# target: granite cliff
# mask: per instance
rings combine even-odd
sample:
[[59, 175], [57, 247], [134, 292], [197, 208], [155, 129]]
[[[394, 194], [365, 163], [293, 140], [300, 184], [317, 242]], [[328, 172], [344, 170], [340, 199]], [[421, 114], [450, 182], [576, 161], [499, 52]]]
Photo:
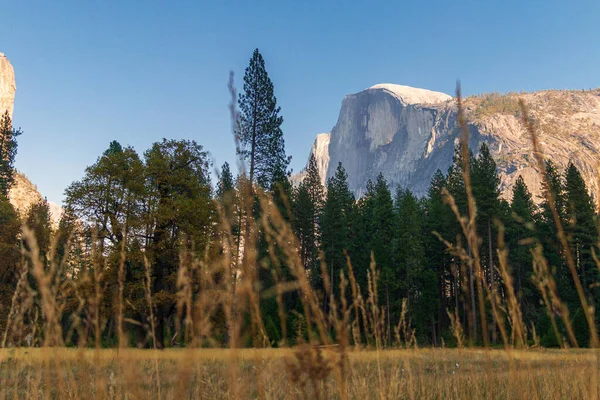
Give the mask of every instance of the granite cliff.
[[10, 117], [12, 118], [16, 88], [14, 73], [14, 70], [7, 57], [2, 53], [0, 53], [0, 113], [3, 114], [8, 111]]
[[[22, 217], [25, 216], [31, 205], [42, 199], [42, 196], [35, 185], [22, 173], [17, 172], [15, 176], [15, 181], [9, 193], [9, 200]], [[14, 100], [16, 89], [15, 77], [14, 70], [7, 57], [2, 53], [0, 53], [0, 115], [2, 115], [7, 111], [12, 119], [14, 107]], [[49, 202], [50, 207], [52, 223], [57, 228], [62, 213], [62, 209], [59, 205]]]
[[[342, 163], [347, 171], [350, 189], [358, 196], [363, 195], [368, 179], [374, 180], [380, 172], [392, 187], [407, 187], [419, 196], [425, 195], [431, 178], [437, 169], [446, 172], [451, 163], [453, 152], [459, 137], [456, 102], [449, 95], [400, 85], [382, 84], [344, 97], [336, 125], [331, 131], [327, 151], [315, 152], [319, 165], [326, 169], [326, 179], [334, 174], [338, 162]], [[465, 111], [471, 136], [470, 147], [476, 152], [482, 142], [487, 144], [496, 160], [501, 180], [501, 188], [505, 197], [509, 197], [512, 187], [518, 176], [522, 175], [535, 197], [540, 195], [540, 180], [534, 161], [529, 137], [522, 126], [518, 101], [519, 97], [525, 101], [535, 122], [546, 157], [551, 159], [563, 168], [571, 161], [579, 168], [593, 193], [598, 193], [598, 177], [600, 158], [600, 89], [584, 91], [566, 91], [552, 90], [528, 93], [487, 94], [465, 98]]]

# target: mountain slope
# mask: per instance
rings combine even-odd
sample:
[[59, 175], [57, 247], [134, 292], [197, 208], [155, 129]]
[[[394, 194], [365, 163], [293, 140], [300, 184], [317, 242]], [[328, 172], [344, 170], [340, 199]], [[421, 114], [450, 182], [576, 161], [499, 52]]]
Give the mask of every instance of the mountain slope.
[[14, 70], [8, 59], [4, 54], [0, 52], [0, 114], [4, 114], [7, 110], [11, 119], [12, 117], [16, 87], [14, 74]]
[[[459, 137], [456, 102], [448, 95], [399, 85], [377, 85], [355, 94], [347, 95], [343, 100], [337, 123], [331, 132], [327, 155], [329, 159], [326, 177], [333, 176], [338, 162], [342, 162], [348, 174], [350, 188], [358, 197], [364, 193], [367, 181], [382, 173], [392, 187], [407, 187], [420, 196], [425, 195], [431, 178], [437, 169], [446, 172], [451, 163], [453, 152]], [[476, 155], [482, 141], [487, 144], [497, 162], [504, 196], [509, 198], [512, 187], [518, 176], [522, 175], [536, 199], [540, 194], [540, 180], [533, 158], [529, 137], [522, 125], [518, 101], [521, 97], [527, 105], [537, 128], [546, 157], [564, 168], [571, 161], [579, 168], [593, 193], [598, 193], [598, 175], [600, 159], [600, 89], [586, 91], [564, 91], [552, 90], [530, 93], [488, 94], [466, 98], [464, 102], [470, 133], [470, 145]]]
[[[15, 175], [15, 182], [9, 193], [9, 200], [23, 219], [26, 216], [29, 209], [32, 205], [42, 200], [42, 196], [35, 185], [22, 173], [18, 172]], [[57, 228], [62, 214], [62, 208], [55, 203], [49, 202], [52, 227]]]
[[[37, 188], [24, 174], [17, 172], [15, 175], [15, 181], [9, 193], [9, 199], [11, 203], [19, 213], [21, 217], [25, 217], [31, 205], [41, 200], [42, 196], [39, 192]], [[0, 53], [0, 117], [7, 111], [12, 119], [16, 87], [14, 70], [7, 57], [2, 53]], [[50, 202], [51, 221], [54, 227], [57, 227], [62, 213], [62, 208], [58, 205]]]
[[[311, 152], [308, 159], [310, 161], [310, 155], [314, 155], [317, 162], [322, 185], [326, 185], [326, 175], [329, 164], [329, 153], [330, 133], [322, 133], [318, 134], [311, 148]], [[306, 169], [308, 166], [308, 160], [307, 162], [306, 168], [296, 174], [292, 175], [291, 180], [293, 185], [296, 186], [303, 180], [306, 174]]]

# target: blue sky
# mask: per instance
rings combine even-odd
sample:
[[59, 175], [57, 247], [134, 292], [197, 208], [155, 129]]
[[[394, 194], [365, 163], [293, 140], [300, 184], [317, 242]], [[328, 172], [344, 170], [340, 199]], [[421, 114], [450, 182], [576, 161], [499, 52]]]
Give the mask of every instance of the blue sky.
[[16, 71], [17, 91], [14, 120], [23, 129], [16, 164], [51, 201], [61, 202], [65, 186], [82, 177], [86, 166], [92, 164], [113, 139], [133, 146], [141, 153], [161, 137], [195, 139], [207, 149], [217, 165], [236, 160], [228, 112], [227, 82], [230, 69], [235, 72], [238, 88], [253, 49], [258, 47], [264, 56], [282, 110], [286, 148], [296, 172], [304, 166], [315, 134], [328, 131], [335, 125], [343, 96], [382, 82], [395, 83], [452, 93], [459, 78], [466, 94], [559, 88], [574, 89], [600, 87], [600, 1], [483, 1], [461, 2], [439, 1], [259, 1], [68, 1], [2, 0], [0, 31], [0, 51], [8, 56]]

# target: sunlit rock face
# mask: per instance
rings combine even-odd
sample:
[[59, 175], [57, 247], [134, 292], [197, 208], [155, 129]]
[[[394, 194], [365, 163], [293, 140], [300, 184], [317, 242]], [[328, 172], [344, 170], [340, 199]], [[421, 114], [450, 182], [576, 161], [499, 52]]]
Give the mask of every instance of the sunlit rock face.
[[[37, 188], [23, 173], [17, 172], [15, 175], [15, 181], [9, 193], [9, 199], [11, 203], [23, 218], [27, 215], [27, 213], [31, 206], [38, 202], [43, 198]], [[12, 119], [14, 107], [14, 100], [16, 89], [14, 69], [4, 54], [0, 52], [0, 115], [4, 115], [7, 110]], [[54, 228], [58, 228], [58, 223], [62, 214], [62, 208], [57, 204], [49, 202], [50, 209], [51, 221]]]
[[[350, 188], [357, 197], [365, 193], [368, 180], [374, 180], [381, 172], [393, 190], [398, 187], [407, 188], [419, 196], [426, 195], [431, 178], [438, 169], [446, 173], [452, 161], [453, 151], [459, 140], [456, 101], [446, 94], [399, 85], [381, 84], [344, 97], [336, 125], [331, 131], [326, 153], [322, 148], [317, 152], [312, 148], [321, 169], [327, 165], [326, 178], [331, 177], [340, 161], [347, 171]], [[497, 163], [503, 196], [509, 200], [515, 180], [522, 175], [536, 201], [540, 201], [541, 181], [534, 159], [529, 135], [523, 127], [518, 99], [524, 100], [534, 121], [546, 157], [563, 169], [571, 162], [579, 168], [591, 191], [598, 199], [598, 176], [600, 160], [600, 89], [583, 91], [550, 90], [531, 93], [485, 94], [464, 99], [464, 108], [470, 134], [470, 147], [476, 155], [482, 142], [486, 143]]]
[[321, 182], [326, 187], [326, 175], [329, 163], [329, 151], [330, 133], [322, 133], [317, 135], [312, 145], [308, 160], [305, 168], [301, 171], [291, 176], [291, 181], [294, 186], [299, 185], [306, 176], [306, 169], [310, 160], [310, 156], [314, 155], [316, 160]]
[[[442, 93], [396, 85], [383, 84], [375, 86], [344, 98], [338, 120], [331, 133], [329, 148], [329, 165], [326, 177], [332, 176], [340, 161], [348, 173], [349, 186], [357, 196], [363, 195], [368, 179], [375, 180], [380, 171], [388, 182], [396, 186], [407, 187], [420, 193], [427, 189], [425, 182], [438, 167], [447, 167], [452, 152], [443, 151], [445, 147], [439, 145], [447, 141], [448, 130], [440, 117], [451, 97]], [[437, 157], [430, 157], [435, 150]]]
[[14, 72], [13, 68], [8, 59], [3, 53], [0, 53], [0, 114], [2, 115], [8, 110], [9, 115], [12, 119], [16, 88]]

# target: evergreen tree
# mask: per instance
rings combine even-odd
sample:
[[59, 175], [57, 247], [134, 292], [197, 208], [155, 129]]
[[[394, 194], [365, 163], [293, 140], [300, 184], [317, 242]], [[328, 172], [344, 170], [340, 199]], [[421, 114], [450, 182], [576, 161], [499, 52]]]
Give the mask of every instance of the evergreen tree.
[[[471, 262], [465, 272], [467, 276], [463, 276], [463, 261], [456, 259], [454, 268], [456, 275], [459, 279], [461, 291], [461, 297], [463, 301], [463, 316], [464, 320], [463, 325], [468, 326], [469, 338], [472, 342], [476, 340], [477, 332], [477, 320], [475, 282], [475, 276]], [[454, 199], [456, 205], [461, 216], [469, 218], [467, 202], [467, 196], [466, 187], [464, 179], [464, 161], [460, 145], [455, 148], [452, 164], [448, 171], [446, 182], [446, 188]], [[451, 242], [457, 242], [456, 244], [462, 246], [470, 254], [473, 250], [468, 248], [467, 241], [460, 225], [455, 216], [453, 214], [451, 225], [448, 232]], [[473, 156], [470, 150], [469, 155], [470, 160], [469, 165], [472, 169], [473, 163]]]
[[323, 211], [324, 197], [324, 189], [321, 183], [319, 172], [315, 158], [312, 153], [306, 171], [306, 175], [296, 191], [296, 200], [294, 206], [295, 214], [294, 223], [300, 244], [300, 251], [302, 263], [308, 272], [315, 287], [321, 279], [320, 263], [319, 259], [320, 227], [321, 215]]
[[319, 272], [312, 270], [313, 262], [317, 255], [316, 246], [316, 240], [313, 221], [315, 213], [315, 207], [311, 200], [307, 186], [302, 182], [296, 189], [294, 195], [294, 213], [293, 226], [299, 242], [300, 249], [300, 258], [302, 263], [311, 276], [311, 280], [315, 281], [319, 278], [312, 276], [313, 272]]
[[249, 163], [249, 179], [251, 184], [257, 183], [267, 189], [271, 187], [275, 179], [276, 174], [286, 171], [290, 160], [285, 154], [283, 134], [281, 128], [284, 119], [279, 115], [280, 111], [274, 92], [273, 84], [267, 73], [264, 60], [258, 49], [255, 49], [249, 64], [245, 71], [244, 80], [244, 89], [238, 100], [240, 111], [239, 129], [237, 133], [241, 146], [240, 153]]
[[[393, 246], [390, 245], [394, 237], [394, 230], [396, 223], [393, 200], [387, 183], [382, 174], [380, 173], [377, 178], [375, 183], [368, 181], [363, 212], [366, 224], [367, 244], [367, 255], [372, 251], [378, 270], [380, 271], [379, 292], [379, 304], [384, 304], [387, 311], [387, 316], [388, 326], [391, 321], [390, 313], [391, 309], [390, 290], [393, 285], [394, 277], [397, 276], [397, 265], [394, 261]], [[364, 264], [359, 266], [360, 270], [368, 268], [369, 264]], [[388, 341], [391, 342], [391, 330], [388, 334]], [[362, 271], [365, 275], [367, 271]]]
[[237, 278], [237, 265], [239, 260], [241, 247], [241, 218], [242, 208], [239, 199], [239, 195], [236, 187], [236, 183], [231, 172], [229, 164], [225, 162], [222, 167], [216, 191], [216, 195], [222, 209], [220, 217], [225, 219], [226, 224], [229, 228], [229, 232], [222, 232], [221, 239], [223, 243], [227, 242], [231, 258], [230, 263], [230, 276], [233, 283]]
[[20, 224], [19, 216], [8, 199], [4, 194], [0, 193], [0, 293], [0, 332], [4, 332], [10, 308], [11, 300], [15, 290], [19, 272], [20, 252], [19, 244]]
[[[372, 249], [370, 245], [371, 236], [370, 219], [372, 218], [371, 207], [365, 195], [356, 201], [353, 207], [350, 208], [348, 218], [348, 252], [358, 287], [363, 291], [365, 297], [368, 286], [367, 274], [371, 260], [371, 255]], [[339, 276], [339, 270], [335, 270], [335, 265], [330, 272], [334, 276]]]
[[231, 231], [224, 234], [231, 234], [232, 238], [234, 242], [230, 244], [233, 257], [237, 254], [237, 249], [240, 236], [240, 220], [241, 206], [239, 202], [239, 195], [237, 191], [237, 184], [231, 172], [230, 165], [226, 161], [222, 166], [216, 190], [216, 196], [222, 208], [222, 213], [221, 217], [226, 219], [230, 230]]
[[[286, 218], [290, 217], [287, 205], [291, 190], [288, 167], [291, 158], [286, 156], [283, 135], [281, 127], [283, 122], [274, 92], [273, 84], [266, 70], [264, 59], [256, 48], [245, 71], [243, 92], [239, 94], [238, 103], [240, 111], [240, 117], [236, 134], [240, 144], [239, 153], [249, 164], [249, 189], [244, 193], [253, 197], [244, 204], [252, 204], [252, 210], [246, 210], [256, 222], [260, 220], [258, 206], [259, 202], [254, 196], [253, 184], [258, 184], [263, 190], [270, 191], [281, 213]], [[259, 262], [265, 262], [269, 267], [266, 239], [263, 232], [253, 232], [251, 218], [246, 218], [245, 229], [245, 239], [247, 243], [257, 243]], [[268, 268], [261, 268], [257, 271], [261, 288], [267, 288], [271, 287], [273, 271]], [[245, 261], [249, 249], [245, 246]]]
[[[487, 282], [493, 293], [497, 291], [497, 275], [495, 271], [497, 263], [496, 251], [497, 245], [496, 241], [497, 233], [493, 223], [494, 220], [500, 220], [501, 216], [500, 197], [500, 180], [497, 171], [496, 164], [490, 153], [489, 149], [485, 143], [482, 142], [478, 156], [472, 160], [471, 167], [471, 177], [473, 196], [475, 197], [477, 209], [477, 231], [478, 235], [482, 240], [480, 254], [482, 266]], [[492, 317], [492, 342], [495, 342], [497, 337], [496, 324], [496, 320]]]
[[424, 233], [425, 211], [422, 203], [408, 190], [399, 189], [396, 194], [396, 204], [397, 220], [394, 238], [394, 264], [396, 268], [386, 276], [386, 286], [396, 289], [391, 296], [393, 302], [390, 306], [391, 315], [390, 322], [395, 325], [398, 321], [400, 316], [402, 299], [407, 299], [408, 311], [412, 317], [413, 327], [417, 333], [423, 336], [425, 332], [431, 332], [430, 343], [436, 341], [434, 324], [436, 319], [434, 314], [438, 312], [437, 279], [436, 270], [426, 265]]
[[235, 184], [233, 176], [228, 162], [225, 162], [221, 168], [221, 172], [218, 183], [216, 193], [218, 199], [223, 200], [227, 197], [229, 193], [235, 189]]
[[[565, 228], [567, 233], [572, 253], [574, 257], [578, 273], [586, 294], [588, 298], [592, 297], [593, 289], [598, 281], [599, 274], [592, 256], [592, 250], [598, 243], [598, 232], [596, 228], [594, 205], [585, 182], [580, 173], [573, 163], [569, 163], [565, 173], [565, 186], [566, 214], [567, 224]], [[597, 300], [599, 296], [594, 296]]]
[[[446, 178], [446, 188], [453, 197], [456, 204], [461, 215], [466, 216], [467, 214], [467, 196], [464, 178], [463, 167], [464, 165], [462, 153], [460, 146], [457, 146], [454, 151], [452, 163], [448, 170]], [[456, 224], [455, 230], [460, 233], [460, 228], [457, 221]], [[471, 152], [468, 153], [471, 159], [470, 166], [474, 165], [472, 161], [473, 157]]]
[[495, 163], [486, 144], [482, 143], [479, 154], [472, 162], [472, 176], [473, 194], [476, 200], [477, 208], [477, 216], [478, 234], [483, 240], [481, 252], [484, 264], [488, 271], [489, 283], [494, 287], [495, 277], [493, 272], [495, 263], [495, 252], [496, 244], [493, 238], [496, 237], [493, 227], [493, 220], [500, 218], [500, 181]]
[[14, 130], [7, 110], [0, 118], [0, 332], [4, 332], [5, 323], [8, 316], [12, 295], [17, 281], [19, 258], [19, 246], [20, 222], [18, 214], [10, 202], [8, 197], [10, 189], [14, 181], [14, 162], [17, 151], [17, 143], [16, 138], [21, 134], [20, 130]]
[[[279, 167], [274, 172], [270, 186], [267, 188], [277, 212], [272, 213], [268, 208], [264, 210], [257, 207], [255, 211], [255, 218], [259, 218], [257, 250], [259, 268], [258, 273], [259, 291], [270, 292], [269, 296], [261, 294], [260, 307], [262, 319], [271, 344], [277, 346], [279, 342], [285, 336], [283, 329], [289, 330], [289, 319], [285, 324], [280, 320], [279, 306], [272, 290], [277, 283], [292, 281], [294, 277], [287, 262], [287, 258], [283, 250], [275, 239], [271, 237], [272, 243], [268, 243], [269, 238], [265, 233], [264, 223], [271, 224], [271, 230], [278, 231], [276, 218], [280, 218], [287, 224], [291, 223], [291, 210], [292, 188], [288, 172]], [[288, 313], [299, 310], [300, 304], [299, 292], [295, 291], [283, 294], [284, 313]]]
[[453, 241], [455, 233], [451, 231], [454, 225], [452, 212], [444, 200], [443, 190], [446, 186], [446, 178], [441, 171], [437, 170], [432, 179], [429, 187], [426, 206], [425, 229], [424, 245], [427, 250], [426, 255], [428, 265], [436, 270], [438, 289], [437, 333], [437, 337], [441, 335], [442, 331], [448, 327], [447, 309], [451, 306], [455, 307], [458, 299], [458, 286], [459, 282], [452, 268], [453, 259], [445, 245], [434, 233], [438, 234], [446, 240]]
[[67, 206], [63, 211], [55, 234], [56, 246], [56, 259], [60, 261], [64, 266], [65, 275], [70, 278], [76, 277], [81, 270], [86, 271], [90, 269], [90, 255], [86, 250], [86, 244], [90, 241], [91, 237], [89, 230], [85, 227], [80, 219], [76, 217], [74, 211]]
[[[41, 261], [45, 264], [48, 262], [47, 257], [51, 242], [52, 231], [49, 205], [46, 199], [40, 199], [39, 201], [33, 204], [28, 211], [25, 221], [25, 225], [31, 230], [35, 238], [36, 243], [38, 247]], [[27, 238], [24, 238], [25, 247], [28, 248]]]
[[10, 189], [14, 181], [14, 162], [17, 151], [17, 143], [16, 138], [23, 132], [13, 129], [11, 120], [7, 110], [4, 115], [0, 117], [0, 194], [7, 197]]
[[324, 255], [330, 277], [333, 284], [334, 293], [338, 293], [339, 289], [339, 284], [338, 279], [341, 270], [345, 270], [347, 264], [344, 251], [350, 251], [350, 222], [354, 206], [354, 197], [349, 188], [347, 178], [347, 174], [341, 163], [338, 163], [335, 174], [327, 180], [327, 188], [320, 226], [321, 249]]
[[509, 259], [512, 269], [515, 291], [518, 297], [524, 318], [528, 321], [533, 321], [538, 315], [538, 309], [540, 300], [539, 293], [532, 281], [533, 269], [531, 250], [534, 244], [522, 242], [535, 236], [534, 218], [537, 212], [537, 207], [523, 178], [519, 176], [514, 184], [510, 210], [512, 215], [506, 227], [506, 242], [509, 249]]
[[551, 160], [546, 162], [546, 171], [547, 183], [542, 181], [542, 186], [543, 200], [540, 205], [538, 214], [536, 218], [538, 235], [543, 248], [546, 259], [555, 272], [554, 276], [557, 286], [558, 292], [561, 298], [570, 307], [578, 304], [577, 294], [573, 285], [571, 275], [565, 260], [564, 250], [562, 247], [558, 238], [558, 232], [551, 209], [550, 199], [552, 198], [557, 213], [562, 225], [565, 226], [566, 216], [566, 198], [564, 185], [557, 167]]

